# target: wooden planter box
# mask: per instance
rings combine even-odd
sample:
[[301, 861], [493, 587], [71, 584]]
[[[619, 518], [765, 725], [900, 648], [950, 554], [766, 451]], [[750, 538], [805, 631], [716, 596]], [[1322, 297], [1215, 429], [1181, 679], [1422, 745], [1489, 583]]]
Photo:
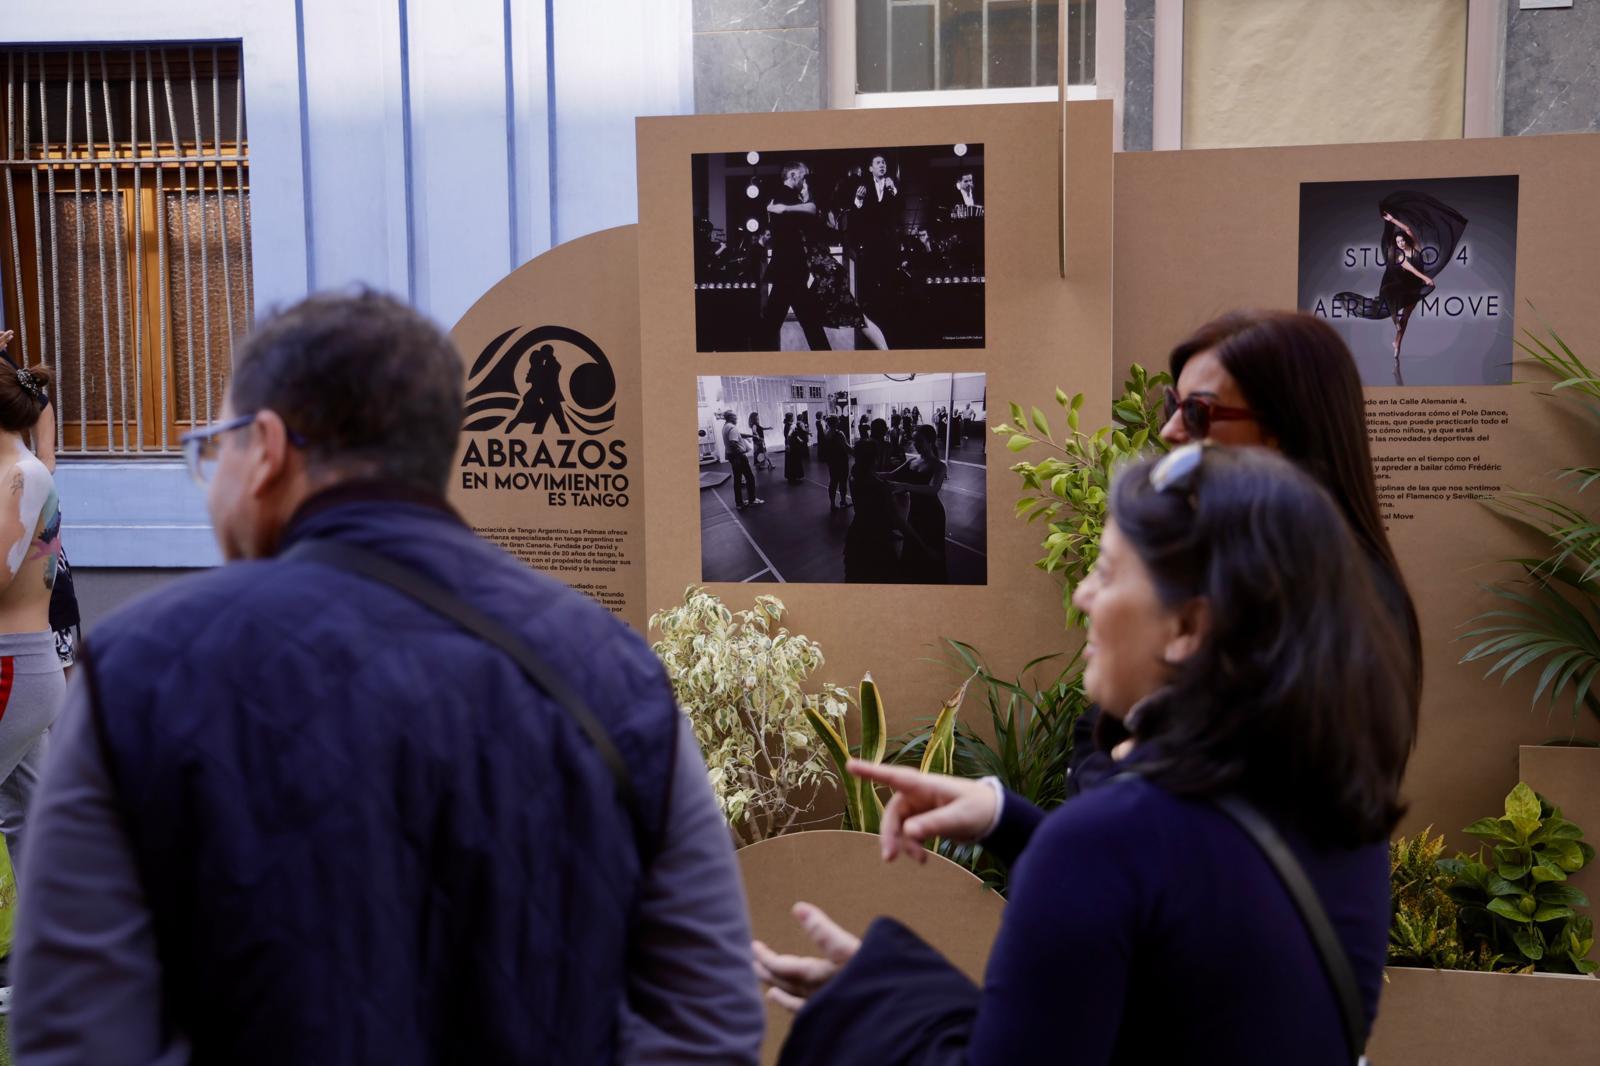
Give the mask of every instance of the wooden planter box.
[[[1005, 901], [964, 868], [934, 854], [922, 865], [903, 857], [890, 865], [882, 862], [877, 835], [845, 831], [808, 831], [772, 838], [741, 849], [738, 854], [754, 935], [779, 952], [813, 954], [816, 950], [789, 912], [794, 902], [803, 901], [818, 905], [843, 927], [860, 935], [877, 915], [893, 917], [912, 929], [975, 981], [981, 982], [989, 953], [999, 928]], [[790, 1013], [769, 1004], [762, 1062], [775, 1063], [791, 1022]]]
[[1593, 1061], [1600, 1052], [1600, 981], [1592, 977], [1545, 974], [1521, 975], [1391, 967], [1381, 997], [1378, 1017], [1367, 1051], [1374, 1066], [1460, 1066], [1464, 1063], [1480, 1063], [1486, 1066], [1572, 1066]]
[[[1535, 746], [1522, 746], [1519, 751], [1519, 773], [1521, 780], [1562, 809], [1563, 816], [1584, 830], [1586, 842], [1600, 849], [1600, 748]], [[1588, 895], [1591, 902], [1590, 915], [1600, 916], [1600, 857], [1595, 861], [1569, 878], [1571, 884]]]

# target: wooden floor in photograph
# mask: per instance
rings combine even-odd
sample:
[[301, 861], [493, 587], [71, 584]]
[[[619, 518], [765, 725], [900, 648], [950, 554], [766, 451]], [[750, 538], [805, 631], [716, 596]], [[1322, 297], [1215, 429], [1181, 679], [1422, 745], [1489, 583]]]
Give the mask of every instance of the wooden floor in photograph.
[[[732, 477], [701, 491], [702, 581], [711, 582], [843, 583], [844, 579], [843, 547], [854, 509], [833, 510], [829, 507], [827, 470], [810, 457], [803, 482], [789, 483], [783, 477], [783, 453], [771, 452], [775, 468], [757, 472], [757, 496], [766, 502], [739, 512], [735, 506]], [[973, 447], [969, 458], [953, 452], [940, 497], [946, 511], [946, 554], [950, 584], [979, 585], [987, 582], [987, 540], [984, 469], [979, 448]], [[701, 473], [728, 472], [727, 464], [705, 465]]]

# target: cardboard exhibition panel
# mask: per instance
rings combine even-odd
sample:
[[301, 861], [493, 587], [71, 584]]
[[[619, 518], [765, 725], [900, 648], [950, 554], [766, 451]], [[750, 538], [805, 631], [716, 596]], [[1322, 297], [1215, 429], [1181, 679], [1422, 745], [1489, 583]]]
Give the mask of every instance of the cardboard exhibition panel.
[[[934, 854], [923, 865], [905, 860], [888, 865], [881, 860], [877, 835], [842, 831], [812, 831], [773, 838], [739, 850], [738, 855], [754, 936], [781, 953], [812, 954], [815, 949], [790, 912], [797, 900], [817, 904], [845, 929], [860, 935], [877, 916], [894, 917], [919, 935], [979, 984], [1002, 917], [1005, 901], [964, 868]], [[763, 1063], [775, 1062], [791, 1022], [788, 1012], [768, 1003]]]
[[1591, 1058], [1600, 1036], [1600, 981], [1575, 975], [1490, 973], [1390, 967], [1366, 1053], [1371, 1064], [1398, 1063], [1408, 1066], [1454, 1066], [1463, 1062], [1506, 1064], [1572, 1063]]
[[[790, 610], [788, 627], [821, 642], [827, 680], [851, 686], [870, 670], [880, 683], [895, 732], [932, 713], [959, 684], [941, 644], [946, 636], [975, 644], [1001, 673], [1069, 645], [1058, 598], [1038, 569], [1040, 531], [1011, 518], [1018, 489], [1011, 456], [988, 431], [1016, 402], [1053, 411], [1056, 386], [1091, 397], [1087, 418], [1105, 420], [1109, 393], [1111, 221], [1111, 105], [1095, 101], [1068, 107], [1068, 271], [1061, 276], [1058, 236], [1060, 108], [1051, 104], [648, 119], [638, 122], [640, 210], [639, 305], [643, 323], [644, 471], [650, 482], [647, 599], [653, 611], [676, 603], [690, 584], [706, 584], [736, 610], [761, 593], [776, 594]], [[930, 429], [946, 474], [931, 518], [925, 492], [907, 491], [899, 507], [909, 524], [886, 558], [851, 557], [872, 506], [890, 523], [896, 516], [871, 491], [838, 508], [840, 490], [813, 430], [819, 418], [842, 420], [842, 445], [854, 448], [863, 425], [900, 418]], [[743, 452], [753, 467], [754, 486], [741, 489]], [[808, 427], [803, 442], [783, 423]]]
[[[1115, 376], [1120, 382], [1133, 362], [1164, 369], [1170, 348], [1203, 321], [1233, 308], [1302, 308], [1324, 314], [1351, 344], [1367, 384], [1367, 412], [1386, 523], [1419, 612], [1423, 631], [1425, 680], [1420, 739], [1408, 773], [1406, 833], [1431, 823], [1465, 846], [1456, 831], [1482, 816], [1496, 815], [1517, 777], [1517, 748], [1574, 730], [1568, 713], [1528, 709], [1538, 670], [1525, 671], [1505, 686], [1483, 680], [1483, 664], [1458, 664], [1470, 645], [1464, 623], [1495, 605], [1481, 585], [1515, 574], [1498, 560], [1524, 555], [1538, 546], [1473, 498], [1505, 488], [1558, 494], [1550, 474], [1563, 466], [1592, 464], [1593, 421], [1576, 406], [1513, 383], [1505, 365], [1522, 330], [1554, 327], [1577, 353], [1600, 360], [1600, 326], [1589, 259], [1600, 242], [1600, 206], [1591, 195], [1592, 176], [1600, 166], [1600, 136], [1555, 136], [1471, 141], [1127, 154], [1116, 158]], [[1402, 228], [1415, 232], [1420, 249], [1409, 260], [1435, 283], [1425, 294], [1397, 257], [1391, 272], [1382, 251]], [[1407, 290], [1416, 299], [1396, 365], [1389, 302], [1403, 307]], [[1600, 733], [1587, 714], [1575, 726], [1580, 736]], [[1532, 379], [1537, 372], [1518, 364], [1514, 377]]]
[[594, 597], [643, 633], [648, 612], [644, 597], [645, 525], [640, 459], [643, 398], [640, 390], [637, 243], [634, 226], [605, 231], [553, 248], [503, 279], [469, 309], [451, 333], [466, 367], [466, 414], [449, 500], [478, 532], [525, 562]]

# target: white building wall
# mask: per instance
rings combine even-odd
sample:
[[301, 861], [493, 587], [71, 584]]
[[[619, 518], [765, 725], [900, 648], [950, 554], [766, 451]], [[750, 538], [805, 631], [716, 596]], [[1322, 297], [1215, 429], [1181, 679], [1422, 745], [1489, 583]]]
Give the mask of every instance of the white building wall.
[[[317, 290], [362, 283], [403, 296], [448, 328], [499, 278], [558, 242], [636, 220], [634, 121], [637, 116], [693, 112], [690, 0], [0, 0], [0, 43], [101, 44], [235, 40], [242, 41], [251, 167], [253, 277], [257, 306], [264, 310]], [[189, 567], [216, 562], [199, 493], [174, 463], [73, 462], [58, 470], [68, 548], [76, 567]]]

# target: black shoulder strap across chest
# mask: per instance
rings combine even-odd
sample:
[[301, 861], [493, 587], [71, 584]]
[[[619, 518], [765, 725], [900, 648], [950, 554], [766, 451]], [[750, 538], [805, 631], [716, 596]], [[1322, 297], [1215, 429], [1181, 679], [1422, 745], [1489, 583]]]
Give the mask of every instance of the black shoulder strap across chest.
[[573, 718], [595, 748], [613, 780], [617, 796], [628, 812], [641, 858], [647, 862], [653, 850], [631, 774], [607, 731], [589, 707], [562, 677], [534, 652], [523, 638], [444, 587], [404, 565], [346, 542], [312, 538], [297, 543], [279, 558], [317, 562], [364, 577], [399, 591], [505, 653], [536, 686], [556, 702]]
[[1255, 808], [1237, 795], [1215, 796], [1212, 803], [1243, 829], [1271, 864], [1296, 905], [1309, 932], [1337, 998], [1343, 1027], [1353, 1060], [1364, 1063], [1366, 1025], [1360, 989], [1347, 954], [1309, 878], [1290, 848], [1270, 822]]

